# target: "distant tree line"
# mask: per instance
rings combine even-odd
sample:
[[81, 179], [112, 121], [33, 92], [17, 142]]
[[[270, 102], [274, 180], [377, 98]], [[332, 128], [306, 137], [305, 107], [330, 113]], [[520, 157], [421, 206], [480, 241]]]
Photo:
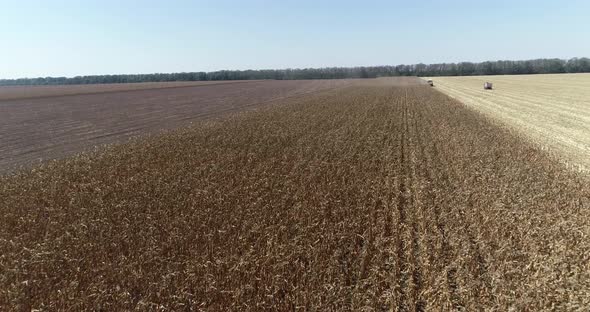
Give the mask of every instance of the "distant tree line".
[[573, 58], [568, 60], [556, 59], [540, 59], [520, 61], [490, 61], [478, 63], [465, 62], [455, 63], [429, 64], [431, 65], [419, 64], [413, 65], [411, 70], [415, 76], [459, 76], [482, 75], [508, 75], [531, 74], [566, 73], [581, 73], [590, 72], [590, 59], [586, 58]]
[[13, 79], [0, 79], [0, 85], [61, 85], [84, 84], [157, 82], [186, 81], [252, 80], [265, 79], [283, 80], [314, 79], [374, 78], [379, 77], [406, 76], [459, 76], [482, 75], [533, 74], [560, 73], [577, 73], [590, 72], [590, 58], [573, 58], [568, 60], [558, 59], [541, 59], [518, 61], [490, 61], [477, 63], [467, 62], [455, 63], [421, 64], [389, 66], [312, 68], [298, 69], [264, 70], [226, 70], [211, 72], [194, 72], [172, 73], [106, 75], [79, 76], [75, 77], [48, 77]]

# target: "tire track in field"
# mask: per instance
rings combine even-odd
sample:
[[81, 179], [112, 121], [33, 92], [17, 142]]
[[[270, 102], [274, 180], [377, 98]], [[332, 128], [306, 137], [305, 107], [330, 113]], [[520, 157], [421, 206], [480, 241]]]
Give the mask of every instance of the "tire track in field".
[[399, 235], [397, 249], [397, 258], [399, 270], [398, 278], [399, 294], [397, 311], [423, 311], [426, 303], [419, 299], [422, 288], [422, 269], [420, 263], [420, 247], [418, 235], [417, 213], [415, 203], [415, 193], [414, 186], [416, 185], [415, 174], [415, 151], [413, 151], [412, 132], [410, 126], [410, 109], [407, 94], [400, 104], [402, 112], [401, 114], [400, 159], [400, 180], [398, 186], [397, 208], [399, 217], [398, 221]]

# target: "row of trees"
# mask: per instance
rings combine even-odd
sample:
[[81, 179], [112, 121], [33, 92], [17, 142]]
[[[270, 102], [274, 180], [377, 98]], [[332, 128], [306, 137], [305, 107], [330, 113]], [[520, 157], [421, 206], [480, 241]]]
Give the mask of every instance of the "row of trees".
[[457, 76], [480, 75], [501, 75], [536, 74], [559, 73], [575, 73], [590, 72], [590, 59], [586, 58], [573, 58], [569, 60], [555, 59], [540, 59], [521, 61], [500, 61], [476, 63], [465, 62], [459, 63], [453, 63], [431, 64], [430, 65], [420, 64], [414, 65], [413, 70], [414, 74], [418, 76]]
[[183, 81], [249, 80], [266, 79], [284, 80], [307, 79], [333, 79], [356, 78], [369, 78], [399, 76], [457, 76], [480, 75], [531, 74], [560, 73], [575, 73], [590, 72], [590, 58], [573, 58], [568, 60], [556, 59], [540, 59], [521, 61], [492, 61], [477, 63], [466, 62], [456, 63], [423, 64], [388, 66], [312, 68], [300, 69], [265, 70], [226, 70], [211, 72], [164, 73], [129, 75], [101, 75], [68, 77], [50, 77], [11, 79], [0, 80], [0, 85], [47, 85], [80, 84], [121, 83], [152, 82]]

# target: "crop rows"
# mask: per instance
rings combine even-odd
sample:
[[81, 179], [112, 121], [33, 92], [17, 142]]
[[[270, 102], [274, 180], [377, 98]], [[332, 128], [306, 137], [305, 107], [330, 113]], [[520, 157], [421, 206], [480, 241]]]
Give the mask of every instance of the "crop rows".
[[393, 79], [286, 100], [279, 105], [213, 122], [205, 122], [180, 130], [48, 164], [41, 168], [0, 179], [0, 306], [9, 309], [105, 309], [241, 311], [278, 310], [428, 311], [437, 310], [575, 310], [590, 305], [590, 271], [588, 253], [590, 228], [588, 180], [566, 170], [539, 149], [438, 92], [407, 79]]

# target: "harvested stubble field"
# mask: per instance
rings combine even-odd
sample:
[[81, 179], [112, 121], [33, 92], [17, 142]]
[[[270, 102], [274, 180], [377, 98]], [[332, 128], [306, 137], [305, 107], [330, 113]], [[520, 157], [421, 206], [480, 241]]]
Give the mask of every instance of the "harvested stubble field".
[[[563, 74], [499, 76], [449, 77], [434, 77], [436, 86], [442, 91], [481, 112], [517, 130], [522, 134], [559, 157], [571, 168], [579, 171], [590, 172], [590, 74]], [[494, 90], [482, 90], [484, 81], [490, 81], [494, 83]]]
[[0, 305], [3, 309], [130, 310], [156, 310], [253, 311], [268, 310], [371, 311], [580, 310], [590, 305], [590, 192], [587, 179], [566, 169], [538, 148], [450, 98], [414, 80], [397, 79], [354, 86], [286, 100], [274, 106], [210, 122], [67, 159], [3, 178], [0, 183]]
[[[326, 80], [322, 81], [247, 81], [212, 83], [184, 83], [134, 84], [48, 87], [41, 90], [37, 87], [26, 87], [29, 94], [37, 94], [37, 98], [24, 98], [0, 101], [0, 172], [12, 171], [19, 166], [26, 166], [44, 160], [62, 157], [91, 148], [98, 145], [125, 141], [131, 137], [148, 133], [153, 133], [187, 124], [191, 122], [259, 106], [263, 104], [305, 94], [342, 87], [351, 84], [354, 80]], [[5, 92], [10, 93], [0, 87], [0, 100]]]

